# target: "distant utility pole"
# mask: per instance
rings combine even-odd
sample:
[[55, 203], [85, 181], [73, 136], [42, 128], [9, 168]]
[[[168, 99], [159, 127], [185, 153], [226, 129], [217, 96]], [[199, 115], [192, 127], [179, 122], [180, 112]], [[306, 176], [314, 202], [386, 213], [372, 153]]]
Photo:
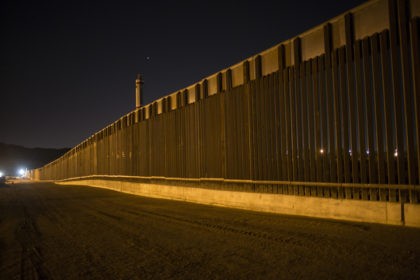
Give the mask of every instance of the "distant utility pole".
[[144, 83], [143, 79], [141, 74], [137, 74], [136, 83], [136, 109], [141, 107], [142, 103], [141, 105], [142, 90], [142, 86]]

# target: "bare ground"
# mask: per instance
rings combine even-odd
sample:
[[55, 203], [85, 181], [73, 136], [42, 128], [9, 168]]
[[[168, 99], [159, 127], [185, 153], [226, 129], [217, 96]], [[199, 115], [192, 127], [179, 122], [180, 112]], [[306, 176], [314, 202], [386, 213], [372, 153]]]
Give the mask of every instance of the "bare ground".
[[96, 188], [39, 183], [35, 184], [18, 184], [0, 187], [0, 279], [420, 279], [420, 229], [345, 222], [268, 214], [164, 200], [146, 198]]

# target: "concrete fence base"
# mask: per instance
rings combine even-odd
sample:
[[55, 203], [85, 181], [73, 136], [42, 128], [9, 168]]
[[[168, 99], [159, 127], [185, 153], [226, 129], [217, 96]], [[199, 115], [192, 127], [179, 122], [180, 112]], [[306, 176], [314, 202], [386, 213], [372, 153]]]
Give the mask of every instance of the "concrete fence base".
[[64, 185], [83, 185], [114, 190], [137, 195], [156, 198], [160, 198], [227, 207], [282, 214], [296, 215], [341, 220], [384, 224], [393, 225], [400, 225], [420, 228], [420, 204], [414, 204], [394, 202], [370, 201], [324, 198], [276, 194], [256, 193], [208, 189], [185, 186], [175, 186], [171, 185], [147, 183], [100, 179], [81, 179], [77, 180], [55, 182]]

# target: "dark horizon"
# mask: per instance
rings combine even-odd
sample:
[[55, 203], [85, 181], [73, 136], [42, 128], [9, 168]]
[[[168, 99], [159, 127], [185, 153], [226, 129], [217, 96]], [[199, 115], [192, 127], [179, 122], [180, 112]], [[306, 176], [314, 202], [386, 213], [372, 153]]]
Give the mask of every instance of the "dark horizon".
[[58, 158], [68, 151], [69, 148], [56, 149], [38, 148], [28, 148], [21, 146], [5, 144], [0, 142], [0, 173], [7, 176], [18, 176], [21, 169], [25, 170], [29, 170], [39, 168], [52, 161]]

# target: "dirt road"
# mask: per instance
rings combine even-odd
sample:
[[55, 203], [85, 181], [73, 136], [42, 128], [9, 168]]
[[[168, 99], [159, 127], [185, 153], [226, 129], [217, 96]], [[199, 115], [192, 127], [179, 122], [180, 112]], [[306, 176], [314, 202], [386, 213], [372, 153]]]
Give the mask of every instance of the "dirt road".
[[34, 184], [17, 184], [0, 188], [0, 279], [318, 279], [361, 279], [420, 279], [420, 230], [400, 227], [351, 223], [259, 213], [171, 201], [146, 198], [95, 188], [38, 183]]

